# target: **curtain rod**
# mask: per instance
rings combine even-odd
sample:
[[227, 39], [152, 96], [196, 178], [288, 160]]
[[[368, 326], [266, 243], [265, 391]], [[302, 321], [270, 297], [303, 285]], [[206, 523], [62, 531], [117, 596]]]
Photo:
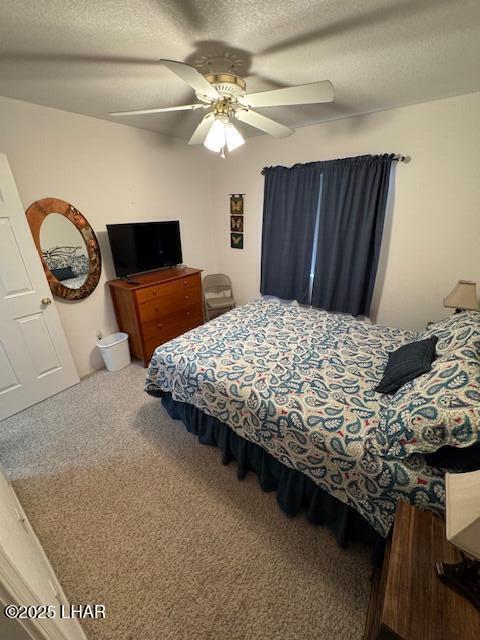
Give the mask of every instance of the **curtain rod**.
[[[411, 159], [410, 156], [401, 154], [394, 154], [392, 158], [393, 161], [398, 162], [408, 163]], [[264, 167], [261, 171], [261, 175], [265, 175], [265, 171], [268, 167]]]

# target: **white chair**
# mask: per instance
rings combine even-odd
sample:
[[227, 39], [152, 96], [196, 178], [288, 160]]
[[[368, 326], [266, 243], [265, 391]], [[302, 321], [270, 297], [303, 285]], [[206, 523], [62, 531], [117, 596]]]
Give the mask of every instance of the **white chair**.
[[203, 282], [203, 286], [205, 306], [206, 321], [210, 320], [218, 316], [235, 307], [235, 301], [233, 295], [232, 287], [230, 278], [224, 274], [212, 274], [204, 277]]

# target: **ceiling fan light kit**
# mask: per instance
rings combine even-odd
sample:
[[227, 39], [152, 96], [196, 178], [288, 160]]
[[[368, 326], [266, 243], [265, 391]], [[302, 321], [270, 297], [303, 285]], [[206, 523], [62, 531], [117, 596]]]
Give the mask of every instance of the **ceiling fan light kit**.
[[[235, 116], [235, 110], [231, 98], [225, 96], [213, 103], [213, 120], [204, 142], [204, 146], [208, 149], [215, 152], [220, 153], [222, 158], [225, 158], [225, 146], [229, 153], [245, 143], [244, 138], [235, 126], [232, 121]], [[228, 78], [227, 74], [222, 74], [220, 79], [217, 75], [209, 77], [219, 82], [225, 83]], [[232, 93], [236, 90], [232, 87], [225, 85], [225, 93], [230, 92]], [[244, 88], [238, 83], [236, 86], [240, 92], [244, 93]], [[244, 80], [233, 76], [244, 85]], [[205, 99], [203, 96], [197, 95], [198, 99]]]
[[287, 137], [295, 132], [291, 129], [272, 119], [254, 111], [253, 107], [269, 107], [332, 102], [334, 98], [334, 90], [331, 82], [325, 81], [255, 93], [247, 94], [245, 80], [231, 73], [209, 73], [204, 76], [196, 68], [184, 63], [168, 60], [158, 61], [192, 87], [199, 102], [194, 104], [136, 111], [114, 112], [108, 115], [117, 116], [140, 115], [185, 110], [210, 109], [198, 125], [188, 144], [203, 144], [207, 149], [219, 153], [225, 158], [225, 147], [230, 152], [244, 144], [245, 139], [232, 122], [236, 119], [277, 138]]
[[216, 116], [209, 130], [204, 142], [204, 146], [208, 149], [215, 152], [220, 153], [222, 158], [225, 158], [225, 146], [231, 152], [246, 142], [243, 137], [226, 115]]

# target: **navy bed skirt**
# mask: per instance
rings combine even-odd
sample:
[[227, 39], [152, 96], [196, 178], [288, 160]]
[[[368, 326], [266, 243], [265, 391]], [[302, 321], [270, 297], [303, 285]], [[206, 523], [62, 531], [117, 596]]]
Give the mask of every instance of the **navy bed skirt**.
[[277, 502], [284, 513], [289, 516], [295, 516], [303, 510], [308, 520], [315, 525], [326, 525], [333, 531], [338, 545], [344, 547], [351, 541], [359, 541], [372, 545], [372, 562], [376, 565], [381, 563], [386, 541], [353, 509], [327, 493], [301, 472], [288, 468], [259, 446], [244, 439], [238, 435], [226, 424], [204, 413], [192, 405], [173, 400], [170, 393], [158, 392], [164, 407], [172, 418], [181, 420], [189, 432], [196, 435], [202, 444], [218, 446], [222, 453], [222, 463], [227, 464], [232, 460], [237, 461], [237, 476], [240, 481], [250, 470], [256, 473], [262, 491], [276, 491]]

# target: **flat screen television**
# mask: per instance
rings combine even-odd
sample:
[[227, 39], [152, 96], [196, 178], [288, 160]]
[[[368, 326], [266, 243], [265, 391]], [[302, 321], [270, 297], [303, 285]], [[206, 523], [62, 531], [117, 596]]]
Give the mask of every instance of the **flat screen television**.
[[179, 221], [161, 221], [154, 222], [130, 223], [107, 225], [107, 229], [115, 270], [118, 277], [123, 277], [138, 273], [176, 265], [182, 262], [182, 254]]

